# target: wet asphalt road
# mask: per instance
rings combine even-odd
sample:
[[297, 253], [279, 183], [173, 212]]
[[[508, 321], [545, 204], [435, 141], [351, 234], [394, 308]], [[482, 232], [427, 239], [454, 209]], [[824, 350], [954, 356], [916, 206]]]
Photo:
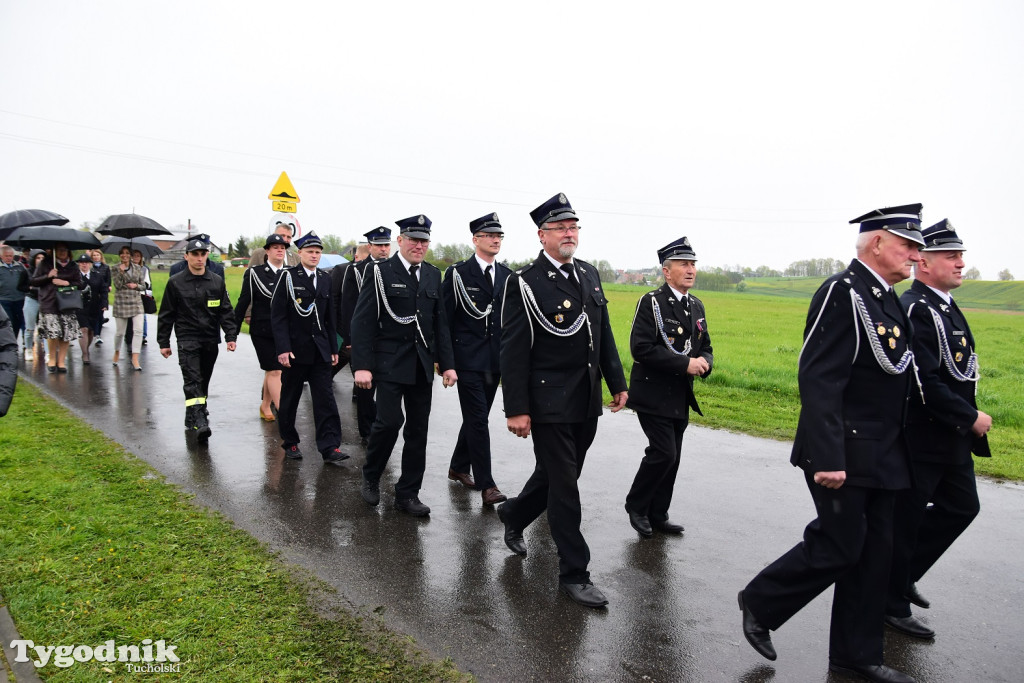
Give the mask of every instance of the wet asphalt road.
[[[40, 362], [23, 367], [23, 375], [173, 481], [296, 564], [318, 575], [363, 612], [377, 612], [390, 627], [408, 634], [435, 656], [450, 656], [459, 668], [485, 681], [801, 681], [846, 680], [827, 671], [830, 590], [772, 635], [780, 658], [772, 664], [755, 653], [743, 639], [735, 594], [757, 571], [797, 542], [814, 509], [799, 472], [788, 464], [788, 444], [690, 426], [687, 432], [671, 518], [687, 526], [685, 535], [641, 540], [629, 525], [622, 504], [646, 442], [634, 414], [604, 414], [580, 482], [584, 532], [592, 550], [591, 577], [611, 600], [608, 610], [582, 609], [557, 591], [557, 556], [543, 516], [525, 533], [530, 555], [522, 559], [506, 550], [496, 513], [481, 506], [480, 495], [446, 479], [447, 467], [460, 421], [456, 390], [435, 386], [422, 500], [433, 509], [429, 520], [410, 519], [391, 508], [399, 458], [394, 456], [382, 484], [382, 504], [374, 510], [361, 501], [358, 490], [364, 454], [355, 429], [349, 369], [337, 375], [335, 386], [350, 460], [343, 467], [323, 466], [315, 452], [308, 396], [300, 407], [299, 430], [309, 455], [301, 462], [284, 462], [275, 424], [261, 423], [257, 414], [262, 376], [247, 336], [241, 336], [237, 353], [221, 352], [211, 386], [210, 406], [213, 435], [207, 447], [187, 442], [182, 428], [184, 411], [177, 357], [162, 359], [153, 344], [143, 348], [141, 373], [110, 365], [112, 330], [107, 329], [107, 346], [93, 348], [93, 366], [82, 367], [76, 345], [66, 375], [49, 375]], [[981, 481], [982, 512], [973, 525], [919, 586], [934, 606], [916, 613], [939, 634], [933, 643], [887, 633], [886, 663], [926, 681], [1020, 681], [1024, 675], [1021, 622], [1024, 603], [1024, 487]], [[504, 428], [500, 392], [491, 418], [495, 479], [504, 493], [515, 496], [533, 469], [532, 442], [511, 437]]]

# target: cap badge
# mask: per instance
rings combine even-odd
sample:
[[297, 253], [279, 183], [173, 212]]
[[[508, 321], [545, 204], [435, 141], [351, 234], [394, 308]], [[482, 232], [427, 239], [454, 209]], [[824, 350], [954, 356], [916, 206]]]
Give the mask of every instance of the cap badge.
[[425, 224], [425, 218], [422, 214], [418, 218], [418, 224], [422, 226], [423, 225]]
[[558, 199], [561, 204], [566, 204], [569, 202], [568, 201], [564, 193], [560, 193]]
[[496, 222], [500, 221], [499, 220], [498, 215], [496, 212], [492, 214], [492, 220]]
[[884, 325], [880, 324], [879, 324], [877, 328], [877, 332], [879, 336], [884, 336], [886, 332], [886, 329]]

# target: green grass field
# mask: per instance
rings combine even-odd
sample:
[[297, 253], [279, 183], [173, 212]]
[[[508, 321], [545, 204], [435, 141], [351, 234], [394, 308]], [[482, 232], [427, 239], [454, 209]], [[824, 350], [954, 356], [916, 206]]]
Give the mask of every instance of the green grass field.
[[[708, 326], [715, 352], [714, 371], [707, 381], [698, 381], [695, 389], [705, 417], [690, 415], [694, 424], [783, 440], [793, 439], [800, 408], [797, 381], [797, 362], [809, 300], [820, 281], [812, 284], [811, 279], [794, 280], [788, 294], [709, 292], [693, 291], [706, 305]], [[1020, 389], [1024, 384], [1024, 370], [1015, 355], [1024, 347], [1024, 315], [1000, 311], [971, 310], [968, 314], [978, 345], [982, 376], [978, 396], [979, 406], [993, 417], [993, 428], [989, 436], [994, 458], [975, 458], [977, 471], [991, 476], [1024, 481], [1024, 401]], [[616, 341], [627, 376], [633, 363], [628, 350], [630, 327], [637, 300], [647, 289], [625, 285], [605, 286]], [[993, 294], [981, 294], [989, 300], [1003, 300]], [[977, 283], [998, 286], [1008, 283]]]
[[[171, 674], [134, 674], [135, 678], [170, 681], [417, 681], [468, 680], [448, 661], [431, 660], [376, 622], [352, 616], [335, 597], [332, 589], [282, 561], [223, 517], [197, 505], [146, 465], [25, 382], [19, 382], [13, 404], [0, 429], [0, 589], [22, 637], [40, 644], [98, 645], [112, 638], [119, 644], [138, 644], [148, 638], [176, 646], [182, 671]], [[39, 672], [50, 681], [132, 680], [122, 664], [91, 661], [59, 670], [51, 663]]]

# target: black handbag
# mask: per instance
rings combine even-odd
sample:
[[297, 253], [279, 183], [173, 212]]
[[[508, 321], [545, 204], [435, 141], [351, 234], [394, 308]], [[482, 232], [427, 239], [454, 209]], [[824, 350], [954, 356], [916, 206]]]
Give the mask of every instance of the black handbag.
[[77, 287], [70, 286], [56, 288], [56, 297], [58, 310], [63, 313], [69, 313], [83, 308], [83, 300], [81, 291]]
[[147, 294], [141, 294], [141, 298], [144, 311], [145, 314], [155, 314], [157, 311], [157, 307], [154, 296]]

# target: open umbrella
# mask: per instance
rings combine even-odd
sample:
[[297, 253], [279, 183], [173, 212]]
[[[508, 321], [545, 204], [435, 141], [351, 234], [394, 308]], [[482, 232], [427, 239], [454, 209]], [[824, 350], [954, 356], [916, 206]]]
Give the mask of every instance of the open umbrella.
[[152, 219], [138, 214], [118, 214], [112, 215], [105, 219], [101, 225], [95, 229], [98, 234], [110, 235], [132, 239], [131, 238], [149, 235], [172, 235], [171, 231], [167, 229]]
[[7, 244], [16, 245], [21, 248], [48, 248], [59, 242], [66, 243], [69, 249], [90, 249], [102, 247], [100, 241], [90, 232], [64, 226], [48, 225], [18, 228], [6, 240]]
[[150, 239], [144, 236], [131, 239], [115, 236], [111, 236], [103, 240], [101, 250], [105, 253], [115, 254], [119, 253], [122, 247], [127, 246], [131, 249], [140, 251], [146, 260], [164, 252], [163, 250]]
[[16, 228], [43, 225], [64, 225], [68, 223], [69, 219], [57, 213], [39, 209], [14, 210], [0, 216], [0, 239], [6, 239]]

